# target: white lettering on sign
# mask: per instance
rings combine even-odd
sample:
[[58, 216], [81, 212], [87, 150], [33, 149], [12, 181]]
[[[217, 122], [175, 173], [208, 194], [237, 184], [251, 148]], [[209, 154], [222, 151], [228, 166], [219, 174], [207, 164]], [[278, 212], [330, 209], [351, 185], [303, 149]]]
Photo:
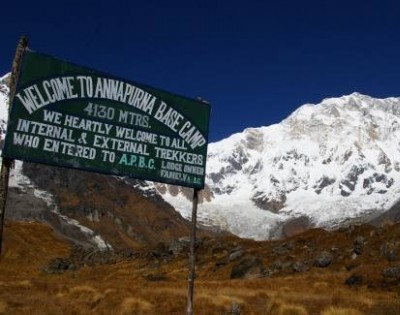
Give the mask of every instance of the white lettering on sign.
[[203, 165], [203, 155], [199, 154], [190, 153], [182, 151], [168, 149], [159, 147], [155, 147], [156, 157], [158, 158], [175, 161], [185, 163], [199, 165]]
[[[152, 114], [154, 105], [157, 99], [155, 96], [141, 89], [126, 82], [108, 78], [95, 78], [95, 83], [90, 76], [79, 76], [74, 77], [70, 76], [60, 77], [42, 81], [25, 88], [16, 95], [29, 114], [47, 105], [67, 100], [79, 98], [99, 98], [111, 100], [127, 104], [141, 110], [150, 115]], [[78, 88], [80, 91], [78, 96], [77, 92]]]
[[135, 130], [123, 127], [117, 126], [115, 126], [116, 130], [116, 137], [119, 138], [148, 143], [153, 144], [157, 144], [158, 135], [153, 133], [150, 133], [145, 131]]
[[66, 155], [71, 156], [79, 157], [92, 160], [95, 159], [96, 155], [96, 150], [93, 148], [88, 147], [80, 145], [76, 145], [60, 141], [61, 149], [61, 153]]
[[34, 148], [38, 148], [40, 142], [40, 138], [36, 136], [24, 134], [19, 134], [21, 133], [14, 132], [13, 135], [13, 143], [14, 145], [27, 147]]
[[169, 170], [178, 171], [178, 172], [182, 172], [182, 165], [184, 164], [171, 162], [162, 161], [161, 164], [161, 168]]
[[120, 122], [128, 124], [146, 128], [149, 128], [149, 116], [139, 114], [128, 111], [123, 110], [119, 110], [118, 122]]
[[99, 133], [108, 135], [110, 132], [113, 126], [112, 125], [100, 122], [89, 120], [82, 118], [70, 115], [65, 115], [63, 125], [66, 126], [87, 131]]
[[188, 121], [186, 121], [184, 125], [180, 128], [179, 133], [180, 136], [189, 144], [192, 149], [203, 146], [206, 142], [206, 140], [202, 134], [198, 131], [196, 127], [192, 126], [192, 124]]
[[179, 125], [183, 118], [183, 116], [171, 107], [169, 109], [166, 103], [162, 101], [154, 116], [154, 118], [158, 120], [166, 125], [172, 130], [176, 132]]
[[78, 97], [78, 95], [74, 93], [74, 88], [73, 83], [74, 77], [69, 76], [67, 77], [63, 77], [47, 80], [42, 81], [41, 87], [44, 93], [42, 93], [37, 84], [32, 85], [16, 95], [28, 112], [30, 114], [40, 108], [53, 103], [70, 99], [74, 99]]
[[[204, 146], [207, 141], [201, 132], [177, 110], [150, 93], [138, 87], [123, 81], [111, 78], [79, 75], [75, 76], [64, 76], [41, 81], [25, 88], [17, 93], [16, 98], [31, 115], [37, 110], [48, 105], [73, 99], [102, 99], [116, 101], [140, 110], [145, 114], [140, 114], [115, 108], [109, 105], [99, 104], [89, 102], [84, 110], [89, 117], [112, 121], [117, 120], [121, 123], [134, 125], [139, 127], [150, 128], [149, 116], [167, 127], [180, 137], [193, 149]], [[105, 128], [104, 133], [108, 135], [112, 126], [105, 123], [86, 120], [68, 115], [65, 118], [64, 125], [73, 126], [81, 125], [80, 129], [99, 132], [97, 128]], [[60, 117], [51, 117], [51, 111], [46, 111], [46, 120], [61, 125]]]
[[75, 141], [73, 137], [73, 130], [66, 128], [32, 121], [28, 121], [23, 119], [19, 119], [16, 130], [27, 133], [34, 134], [47, 137], [54, 138], [71, 142]]
[[149, 154], [148, 148], [146, 144], [135, 142], [119, 139], [98, 135], [94, 135], [93, 146], [98, 148], [110, 150], [115, 150], [121, 152], [135, 153], [148, 156]]
[[94, 98], [101, 98], [108, 99], [124, 103], [139, 109], [148, 114], [152, 114], [153, 108], [156, 101], [156, 97], [145, 91], [139, 88], [125, 82], [113, 79], [107, 78], [97, 78], [96, 86], [94, 94]]

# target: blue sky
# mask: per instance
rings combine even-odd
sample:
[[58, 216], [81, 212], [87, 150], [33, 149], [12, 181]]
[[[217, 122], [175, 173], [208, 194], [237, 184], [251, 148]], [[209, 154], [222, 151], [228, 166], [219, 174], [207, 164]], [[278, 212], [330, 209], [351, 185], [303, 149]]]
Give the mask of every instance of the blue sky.
[[27, 35], [31, 49], [118, 76], [191, 97], [201, 96], [211, 103], [212, 110], [209, 139], [212, 143], [248, 127], [264, 126], [280, 122], [303, 103], [319, 103], [323, 98], [348, 94], [356, 91], [376, 97], [400, 96], [400, 3], [396, 1], [321, 1], [235, 1], [173, 1], [83, 1], [6, 1], [2, 4], [0, 19], [0, 75], [10, 71], [12, 58], [20, 35]]

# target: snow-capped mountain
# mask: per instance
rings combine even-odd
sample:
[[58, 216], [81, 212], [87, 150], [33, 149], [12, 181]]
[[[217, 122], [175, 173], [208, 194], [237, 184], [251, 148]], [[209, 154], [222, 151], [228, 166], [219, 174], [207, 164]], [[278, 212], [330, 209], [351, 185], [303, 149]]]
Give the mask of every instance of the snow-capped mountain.
[[8, 114], [8, 95], [9, 93], [8, 82], [10, 78], [10, 74], [8, 74], [1, 77], [0, 78], [0, 142], [4, 141], [5, 133], [7, 124]]
[[[209, 201], [204, 201], [199, 207], [199, 218], [205, 223], [216, 224], [240, 236], [260, 239], [264, 239], [278, 235], [283, 224], [297, 218], [307, 221], [311, 226], [334, 227], [351, 220], [367, 221], [386, 211], [400, 198], [400, 98], [377, 99], [356, 93], [347, 96], [325, 99], [318, 105], [308, 104], [304, 105], [279, 124], [258, 128], [250, 128], [221, 141], [209, 145], [207, 165], [207, 180]], [[190, 205], [181, 194], [166, 192], [163, 197], [185, 216], [189, 216]]]
[[[373, 220], [399, 201], [400, 185], [400, 98], [377, 99], [356, 93], [347, 96], [325, 99], [319, 104], [305, 104], [280, 123], [272, 126], [247, 129], [219, 142], [209, 144], [207, 166], [206, 188], [202, 193], [198, 213], [198, 221], [202, 224], [229, 231], [242, 237], [265, 239], [282, 235], [286, 226], [293, 228], [314, 226], [335, 227], [348, 222]], [[135, 182], [132, 187], [145, 197], [150, 191], [152, 196], [157, 192], [184, 217], [191, 218], [191, 193], [189, 189], [159, 184]], [[6, 126], [8, 91], [6, 84], [9, 79], [7, 75], [0, 78], [0, 134], [3, 141]], [[20, 161], [11, 178], [11, 187], [29, 186], [26, 177], [18, 174], [22, 168]], [[96, 220], [103, 213], [96, 210]], [[90, 212], [88, 218], [94, 217]]]

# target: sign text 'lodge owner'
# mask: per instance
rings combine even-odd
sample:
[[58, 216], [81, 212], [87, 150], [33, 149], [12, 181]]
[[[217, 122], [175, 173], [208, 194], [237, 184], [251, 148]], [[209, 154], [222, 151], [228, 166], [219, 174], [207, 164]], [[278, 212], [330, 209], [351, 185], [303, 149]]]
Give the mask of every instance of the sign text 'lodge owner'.
[[3, 154], [8, 157], [42, 163], [162, 182], [201, 189], [204, 185], [208, 130], [210, 110], [209, 105], [200, 101], [183, 97], [154, 88], [120, 79], [44, 55], [27, 51], [24, 57], [17, 89], [12, 106]]

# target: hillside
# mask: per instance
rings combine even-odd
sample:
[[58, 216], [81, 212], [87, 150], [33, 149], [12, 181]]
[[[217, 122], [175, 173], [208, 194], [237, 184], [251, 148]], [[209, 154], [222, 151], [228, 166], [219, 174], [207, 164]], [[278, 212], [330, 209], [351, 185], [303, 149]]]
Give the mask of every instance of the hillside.
[[[357, 226], [332, 232], [317, 229], [280, 241], [265, 241], [261, 242], [239, 239], [235, 237], [200, 238], [197, 249], [197, 275], [195, 287], [195, 314], [202, 314], [269, 314], [316, 314], [331, 315], [347, 309], [343, 314], [396, 315], [400, 310], [399, 290], [400, 264], [399, 225], [388, 225], [384, 227]], [[0, 267], [0, 314], [181, 314], [185, 311], [187, 280], [187, 266], [186, 243], [183, 239], [131, 251], [111, 252], [87, 251], [77, 247], [71, 247], [47, 226], [39, 223], [6, 221], [4, 239], [4, 250]]]
[[[15, 161], [15, 167], [11, 170], [9, 194], [7, 202], [6, 217], [15, 220], [33, 220], [47, 223], [63, 237], [75, 244], [87, 247], [118, 250], [123, 249], [130, 249], [150, 245], [154, 245], [161, 241], [167, 242], [175, 238], [189, 236], [189, 222], [183, 218], [175, 209], [158, 195], [152, 184], [143, 181], [119, 177], [86, 172], [72, 169], [48, 166], [19, 161]], [[8, 116], [8, 88], [9, 74], [0, 78], [0, 143], [4, 142]], [[213, 235], [212, 230], [199, 228], [199, 235]]]
[[[88, 248], [98, 248], [102, 250], [112, 249], [117, 251], [123, 249], [132, 249], [144, 246], [151, 246], [161, 242], [167, 242], [178, 237], [187, 237], [189, 233], [189, 222], [183, 218], [173, 207], [162, 199], [151, 183], [135, 179], [104, 175], [19, 161], [14, 162], [15, 167], [11, 170], [9, 191], [6, 212], [6, 217], [13, 220], [45, 222], [66, 239], [74, 244], [80, 245]], [[7, 129], [8, 111], [8, 99], [10, 74], [0, 77], [0, 142], [3, 143]], [[198, 230], [199, 235], [215, 235], [216, 232], [209, 228], [204, 229], [199, 225]]]

